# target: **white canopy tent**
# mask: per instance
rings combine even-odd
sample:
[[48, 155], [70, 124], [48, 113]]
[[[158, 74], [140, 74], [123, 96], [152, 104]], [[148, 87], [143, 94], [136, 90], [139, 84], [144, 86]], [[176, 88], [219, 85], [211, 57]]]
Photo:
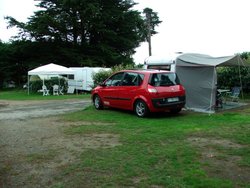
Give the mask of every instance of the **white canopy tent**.
[[[179, 77], [181, 82], [186, 90], [186, 108], [196, 111], [203, 112], [214, 113], [214, 108], [216, 101], [217, 79], [216, 67], [221, 66], [242, 66], [243, 62], [238, 55], [222, 57], [213, 57], [206, 55], [200, 54], [186, 53], [188, 54], [183, 54], [177, 57], [176, 62], [176, 72]], [[239, 76], [237, 75], [231, 75], [234, 76]]]
[[43, 76], [43, 86], [44, 84], [44, 76], [61, 75], [74, 75], [75, 71], [69, 68], [59, 65], [51, 63], [50, 64], [44, 65], [34, 69], [30, 71], [28, 71], [28, 95], [29, 93], [29, 88], [30, 76], [35, 75], [39, 75]]

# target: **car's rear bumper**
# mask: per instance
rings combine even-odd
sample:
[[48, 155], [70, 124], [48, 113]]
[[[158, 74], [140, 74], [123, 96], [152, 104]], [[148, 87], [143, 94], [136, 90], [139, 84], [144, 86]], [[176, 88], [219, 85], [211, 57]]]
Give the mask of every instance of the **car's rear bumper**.
[[[177, 96], [179, 97], [166, 98], [156, 98], [151, 100], [154, 108], [157, 109], [166, 109], [181, 108], [185, 106], [186, 100], [185, 96]], [[170, 101], [170, 99], [174, 99], [173, 98], [175, 99], [175, 101]], [[179, 100], [176, 100], [177, 98]]]

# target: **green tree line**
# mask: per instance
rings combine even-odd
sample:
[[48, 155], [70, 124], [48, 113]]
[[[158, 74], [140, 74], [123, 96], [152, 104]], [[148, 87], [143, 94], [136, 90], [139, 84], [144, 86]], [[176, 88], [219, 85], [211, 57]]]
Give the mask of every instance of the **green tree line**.
[[[66, 66], [95, 66], [110, 67], [121, 64], [127, 65], [134, 64], [132, 56], [141, 42], [147, 41], [148, 33], [148, 28], [146, 16], [141, 12], [132, 8], [137, 4], [132, 0], [39, 0], [38, 3], [39, 10], [30, 17], [26, 23], [21, 22], [9, 15], [5, 18], [8, 23], [8, 28], [15, 27], [19, 29], [18, 35], [13, 37], [11, 42], [7, 43], [0, 42], [0, 87], [2, 87], [2, 83], [7, 80], [12, 80], [19, 84], [25, 81], [28, 69], [30, 70], [38, 66], [50, 63], [54, 63]], [[161, 23], [156, 13], [150, 8], [152, 16], [150, 35], [156, 34], [155, 27]]]

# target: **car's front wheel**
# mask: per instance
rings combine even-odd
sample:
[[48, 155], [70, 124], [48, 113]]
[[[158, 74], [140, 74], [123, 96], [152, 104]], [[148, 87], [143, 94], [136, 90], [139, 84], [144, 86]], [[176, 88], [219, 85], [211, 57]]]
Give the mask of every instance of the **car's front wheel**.
[[136, 101], [134, 108], [135, 114], [139, 117], [144, 117], [148, 115], [149, 111], [147, 104], [143, 101], [141, 100], [137, 100], [139, 101]]
[[94, 101], [94, 107], [99, 110], [102, 109], [103, 109], [103, 104], [99, 95], [95, 95], [94, 98], [93, 103]]

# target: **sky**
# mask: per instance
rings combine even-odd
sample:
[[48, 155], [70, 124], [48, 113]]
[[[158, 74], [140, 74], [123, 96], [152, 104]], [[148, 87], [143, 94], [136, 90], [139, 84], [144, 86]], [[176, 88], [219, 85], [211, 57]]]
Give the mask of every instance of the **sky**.
[[[215, 56], [225, 56], [243, 52], [250, 51], [250, 14], [249, 10], [250, 4], [250, 0], [133, 0], [138, 3], [134, 8], [140, 11], [147, 7], [152, 8], [154, 12], [157, 12], [159, 17], [162, 22], [155, 30], [159, 33], [152, 37], [152, 55], [166, 57], [176, 52], [191, 53], [200, 53]], [[6, 43], [9, 39], [9, 38], [17, 33], [17, 30], [13, 29], [6, 29], [7, 25], [4, 16], [11, 16], [20, 21], [26, 22], [28, 17], [32, 15], [37, 8], [35, 7], [36, 1], [32, 0], [0, 0], [0, 39]], [[148, 56], [148, 43], [142, 43], [141, 46], [136, 49], [136, 53], [133, 57], [136, 63], [143, 63]]]

